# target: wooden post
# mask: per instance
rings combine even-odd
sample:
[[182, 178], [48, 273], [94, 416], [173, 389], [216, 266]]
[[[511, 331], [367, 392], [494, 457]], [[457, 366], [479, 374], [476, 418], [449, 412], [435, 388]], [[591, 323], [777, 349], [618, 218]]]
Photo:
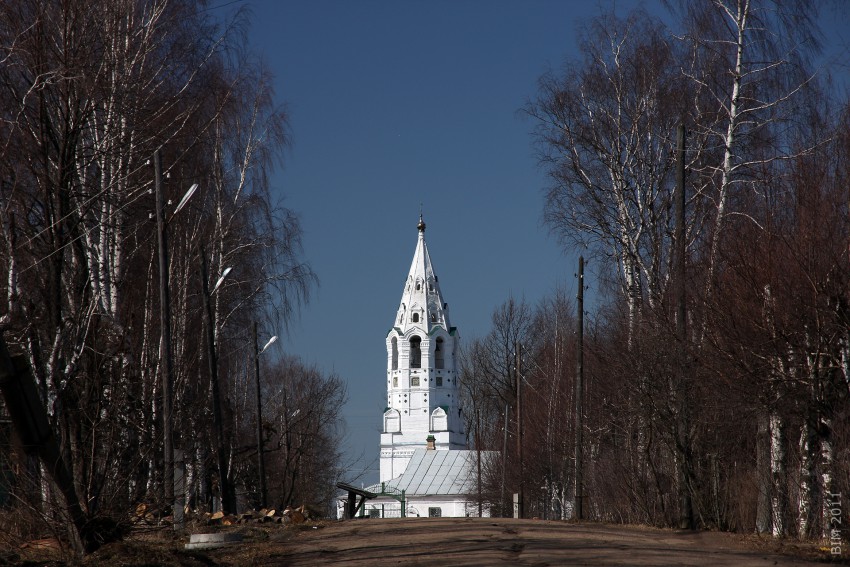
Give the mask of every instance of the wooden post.
[[524, 516], [524, 481], [523, 444], [522, 439], [523, 435], [522, 424], [522, 410], [521, 385], [522, 381], [521, 368], [521, 344], [517, 341], [515, 344], [515, 354], [516, 360], [515, 364], [516, 378], [516, 395], [517, 451], [519, 467], [519, 477], [518, 500], [517, 504], [518, 518], [522, 519]]
[[[162, 181], [162, 171], [160, 151], [157, 149], [154, 154], [156, 215], [158, 247], [159, 282], [161, 335], [160, 346], [160, 363], [161, 377], [164, 466], [163, 482], [165, 502], [176, 508], [174, 485], [173, 410], [173, 369], [169, 277], [169, 262]], [[174, 529], [181, 529], [175, 522]]]
[[174, 493], [173, 524], [175, 531], [182, 531], [184, 524], [184, 513], [186, 486], [184, 451], [174, 448]]
[[577, 308], [577, 331], [575, 397], [574, 403], [575, 409], [575, 468], [574, 473], [575, 489], [575, 498], [574, 517], [578, 520], [584, 519], [583, 508], [583, 412], [584, 378], [583, 355], [583, 320], [584, 258], [579, 256], [578, 279]]
[[506, 480], [506, 466], [508, 442], [508, 411], [509, 405], [506, 401], [505, 406], [503, 422], [503, 443], [502, 460], [501, 483], [501, 499], [502, 517], [509, 517], [507, 514], [505, 494], [506, 486], [505, 482]]
[[688, 394], [686, 384], [687, 378], [686, 283], [685, 202], [685, 131], [684, 124], [680, 123], [677, 128], [676, 198], [675, 203], [676, 222], [675, 237], [676, 259], [676, 329], [678, 341], [678, 376], [674, 394], [677, 398], [678, 418], [676, 425], [679, 449], [681, 454], [679, 461], [679, 492], [680, 514], [679, 528], [684, 529], [695, 529], [695, 521], [691, 493], [691, 446], [688, 399]]
[[478, 511], [479, 517], [483, 517], [482, 483], [481, 447], [480, 440], [480, 409], [476, 407], [476, 441], [477, 463], [477, 480], [478, 502]]
[[254, 347], [254, 371], [256, 394], [257, 420], [257, 433], [258, 468], [260, 495], [260, 508], [266, 507], [267, 493], [264, 454], [263, 432], [262, 421], [262, 406], [259, 364], [259, 352], [257, 326], [257, 322], [253, 321], [252, 332]]
[[211, 300], [208, 283], [207, 265], [205, 253], [202, 246], [201, 251], [201, 269], [202, 288], [205, 305], [205, 314], [207, 333], [208, 360], [211, 383], [213, 410], [213, 415], [218, 462], [219, 478], [223, 513], [232, 514], [236, 512], [235, 496], [230, 485], [225, 444], [222, 408], [213, 323]]

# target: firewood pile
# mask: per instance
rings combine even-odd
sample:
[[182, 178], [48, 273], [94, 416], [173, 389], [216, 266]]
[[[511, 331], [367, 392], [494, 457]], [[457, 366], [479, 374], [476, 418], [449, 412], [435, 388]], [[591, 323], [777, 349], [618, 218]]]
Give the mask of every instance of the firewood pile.
[[[202, 525], [215, 526], [226, 526], [246, 524], [261, 524], [265, 523], [286, 524], [301, 524], [313, 518], [307, 507], [303, 505], [298, 507], [288, 507], [284, 510], [270, 509], [251, 510], [235, 515], [218, 511], [213, 513], [205, 512], [199, 514], [186, 510], [184, 516], [186, 521]], [[131, 518], [132, 523], [136, 525], [170, 525], [174, 518], [170, 515], [164, 516], [158, 516], [144, 504], [139, 504]]]

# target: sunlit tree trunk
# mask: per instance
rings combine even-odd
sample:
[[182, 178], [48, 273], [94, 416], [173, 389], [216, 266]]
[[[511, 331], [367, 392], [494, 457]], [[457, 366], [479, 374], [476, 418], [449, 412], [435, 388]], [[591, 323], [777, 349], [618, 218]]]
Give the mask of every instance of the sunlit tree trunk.
[[771, 455], [771, 470], [772, 476], [771, 501], [772, 533], [774, 537], [782, 537], [786, 536], [787, 500], [786, 476], [787, 458], [785, 422], [777, 412], [771, 412], [770, 417]]
[[818, 436], [814, 421], [817, 418], [810, 413], [806, 418], [801, 429], [800, 446], [800, 456], [801, 460], [800, 469], [798, 516], [798, 535], [802, 538], [809, 537], [813, 528], [813, 515], [818, 493], [818, 479], [815, 468], [816, 462]]
[[821, 537], [825, 539], [829, 538], [832, 529], [837, 527], [833, 519], [837, 516], [832, 513], [837, 504], [841, 505], [847, 500], [842, 500], [842, 494], [834, 494], [834, 453], [832, 434], [832, 420], [823, 418], [820, 424], [821, 433], [820, 442], [820, 450], [821, 454], [820, 465], [821, 492], [823, 501], [822, 505], [821, 532]]
[[756, 533], [765, 534], [772, 532], [772, 496], [771, 448], [770, 421], [765, 413], [760, 413], [758, 420], [758, 431], [756, 439], [756, 470], [758, 491], [756, 517]]

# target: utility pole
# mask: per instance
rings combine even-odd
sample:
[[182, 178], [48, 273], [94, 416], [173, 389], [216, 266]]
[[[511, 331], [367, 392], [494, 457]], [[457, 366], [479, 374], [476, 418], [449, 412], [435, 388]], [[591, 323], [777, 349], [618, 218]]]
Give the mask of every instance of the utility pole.
[[[173, 425], [173, 369], [170, 303], [169, 280], [169, 263], [162, 182], [162, 169], [160, 152], [158, 148], [154, 155], [156, 214], [158, 245], [161, 338], [160, 345], [160, 359], [162, 402], [164, 463], [163, 481], [164, 485], [164, 500], [173, 506], [174, 519], [182, 515], [182, 504], [175, 499], [174, 481], [175, 477], [174, 464]], [[175, 520], [174, 529], [179, 531], [183, 528]]]
[[517, 508], [518, 518], [522, 519], [524, 516], [524, 483], [522, 431], [521, 392], [521, 385], [522, 381], [521, 370], [521, 344], [517, 341], [515, 344], [515, 354], [516, 360], [515, 364], [516, 376], [516, 403], [517, 439], [517, 452], [519, 463], [519, 486]]
[[210, 374], [213, 408], [213, 415], [217, 449], [219, 480], [223, 511], [227, 514], [235, 513], [236, 509], [235, 496], [230, 485], [228, 473], [227, 458], [225, 448], [221, 398], [213, 323], [211, 300], [208, 282], [208, 272], [205, 252], [202, 246], [201, 251], [201, 269], [202, 288], [205, 305], [205, 317], [206, 321], [209, 370]]
[[686, 338], [685, 271], [686, 266], [685, 261], [686, 248], [685, 241], [685, 165], [684, 161], [685, 143], [684, 125], [680, 123], [677, 129], [677, 151], [675, 204], [676, 224], [675, 230], [676, 278], [676, 297], [677, 301], [676, 320], [676, 330], [682, 346]]
[[252, 332], [254, 348], [254, 372], [256, 392], [257, 418], [257, 438], [258, 466], [260, 489], [260, 508], [266, 508], [267, 492], [264, 455], [262, 406], [260, 376], [259, 367], [259, 359], [260, 353], [258, 344], [257, 321], [253, 322]]
[[505, 406], [503, 422], [503, 443], [502, 460], [501, 483], [501, 498], [502, 516], [507, 518], [506, 510], [505, 489], [507, 452], [508, 442], [508, 411], [509, 405], [506, 401]]
[[583, 319], [584, 309], [583, 305], [584, 273], [584, 258], [579, 256], [578, 279], [577, 308], [577, 332], [575, 398], [575, 469], [574, 473], [575, 487], [575, 500], [574, 517], [578, 520], [584, 519], [583, 508], [583, 400], [584, 388], [583, 384], [584, 378], [583, 355]]
[[677, 443], [680, 449], [679, 480], [680, 518], [679, 527], [683, 529], [694, 529], [695, 524], [690, 486], [691, 447], [688, 400], [688, 394], [686, 390], [687, 372], [686, 294], [685, 195], [685, 125], [680, 121], [677, 131], [676, 197], [675, 202], [676, 225], [675, 234], [676, 260], [676, 298], [677, 302], [676, 317], [676, 327], [678, 342], [678, 378], [675, 391], [678, 404]]
[[478, 510], [479, 518], [483, 516], [482, 484], [481, 450], [480, 439], [480, 409], [476, 407], [476, 440], [477, 462], [477, 479], [478, 501]]

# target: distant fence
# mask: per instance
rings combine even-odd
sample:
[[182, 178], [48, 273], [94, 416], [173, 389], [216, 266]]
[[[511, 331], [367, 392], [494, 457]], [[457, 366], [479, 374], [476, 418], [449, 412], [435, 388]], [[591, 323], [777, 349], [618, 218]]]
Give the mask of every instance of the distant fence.
[[395, 504], [385, 504], [367, 505], [364, 515], [371, 518], [402, 518], [402, 508], [400, 503]]

